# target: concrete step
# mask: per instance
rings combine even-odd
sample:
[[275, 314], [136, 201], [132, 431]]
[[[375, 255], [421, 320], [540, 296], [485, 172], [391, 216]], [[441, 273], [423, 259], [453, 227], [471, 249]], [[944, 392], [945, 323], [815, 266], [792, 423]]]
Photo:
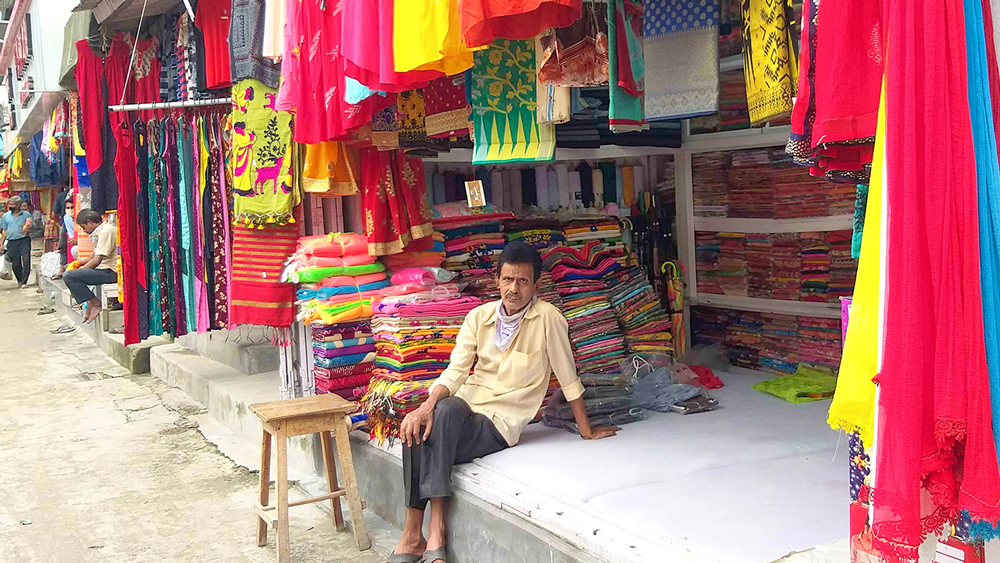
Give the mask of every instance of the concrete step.
[[[259, 447], [262, 437], [262, 429], [259, 419], [249, 409], [250, 404], [279, 400], [279, 378], [278, 371], [253, 374], [242, 373], [231, 367], [205, 357], [177, 343], [154, 348], [150, 356], [151, 373], [168, 384], [180, 389], [207, 407], [209, 415], [236, 435]], [[304, 435], [288, 439], [289, 464], [305, 474], [322, 474], [323, 467], [321, 445], [314, 435]]]
[[[72, 308], [70, 292], [62, 280], [53, 280], [39, 276], [39, 286], [43, 291], [42, 299], [46, 305], [56, 308], [64, 314], [81, 330], [91, 336], [99, 348], [132, 373], [150, 373], [150, 349], [170, 343], [170, 339], [163, 337], [152, 337], [142, 342], [126, 346], [123, 334], [112, 334], [102, 330], [100, 321], [84, 325], [82, 312]], [[110, 328], [120, 328], [124, 325], [123, 311], [110, 311]]]
[[266, 329], [259, 327], [247, 327], [237, 331], [219, 330], [201, 334], [191, 334], [176, 338], [176, 342], [187, 348], [196, 352], [205, 357], [234, 369], [242, 373], [251, 375], [275, 371], [279, 368], [279, 349], [265, 339]]

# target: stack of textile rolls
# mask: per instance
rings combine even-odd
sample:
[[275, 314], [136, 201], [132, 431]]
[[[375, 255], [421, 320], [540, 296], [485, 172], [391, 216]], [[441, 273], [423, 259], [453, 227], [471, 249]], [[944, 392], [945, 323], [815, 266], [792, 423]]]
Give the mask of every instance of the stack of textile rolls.
[[382, 257], [382, 260], [388, 269], [395, 271], [413, 267], [440, 267], [445, 257], [444, 237], [441, 233], [435, 232], [425, 240], [416, 241], [404, 248], [403, 252]]
[[447, 366], [459, 331], [467, 313], [482, 302], [476, 297], [461, 297], [455, 284], [440, 284], [414, 292], [398, 292], [381, 298], [374, 304], [372, 326], [376, 347], [375, 366], [369, 388], [361, 402], [369, 417], [371, 437], [380, 443], [397, 438], [399, 425], [407, 413], [411, 412], [426, 400], [429, 387]]
[[312, 325], [312, 339], [314, 358], [314, 372], [317, 393], [334, 393], [348, 400], [360, 400], [366, 390], [372, 375], [375, 357], [375, 346], [369, 320], [327, 325]]
[[719, 232], [718, 237], [720, 248], [718, 272], [719, 270], [719, 282], [725, 295], [744, 297], [748, 296], [748, 278], [745, 241], [742, 233], [733, 233]]
[[719, 294], [723, 293], [719, 278], [719, 264], [720, 246], [716, 232], [696, 231], [695, 235], [697, 280], [697, 292], [702, 293], [708, 293]]
[[608, 289], [608, 296], [614, 308], [630, 351], [636, 353], [649, 353], [672, 354], [674, 350], [671, 331], [672, 327], [671, 315], [662, 306], [659, 296], [649, 282], [642, 268], [634, 267], [611, 276], [604, 281]]
[[755, 298], [771, 298], [771, 288], [770, 284], [772, 272], [771, 247], [771, 238], [769, 234], [757, 234], [749, 233], [744, 236], [745, 246], [746, 265], [748, 277], [748, 296]]
[[574, 246], [578, 246], [589, 241], [600, 240], [598, 241], [617, 242], [621, 241], [621, 228], [615, 220], [610, 219], [592, 220], [583, 222], [579, 221], [575, 221], [568, 225], [563, 230], [567, 245]]

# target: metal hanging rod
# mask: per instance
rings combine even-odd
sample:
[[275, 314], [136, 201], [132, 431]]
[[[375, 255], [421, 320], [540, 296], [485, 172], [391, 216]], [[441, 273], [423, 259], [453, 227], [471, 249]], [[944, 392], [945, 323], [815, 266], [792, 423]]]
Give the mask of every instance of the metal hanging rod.
[[192, 100], [177, 102], [167, 102], [115, 105], [109, 106], [108, 110], [112, 112], [125, 111], [136, 111], [160, 109], [185, 108], [229, 104], [233, 101], [229, 98], [211, 98], [213, 99]]

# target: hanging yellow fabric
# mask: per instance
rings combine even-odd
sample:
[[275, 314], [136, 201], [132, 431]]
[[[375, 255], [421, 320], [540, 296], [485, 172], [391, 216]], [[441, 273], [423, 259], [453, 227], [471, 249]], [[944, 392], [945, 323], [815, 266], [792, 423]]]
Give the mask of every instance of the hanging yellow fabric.
[[885, 83], [883, 82], [878, 118], [872, 168], [859, 263], [848, 328], [835, 395], [829, 411], [828, 423], [832, 428], [859, 433], [866, 448], [872, 446], [876, 386], [872, 380], [877, 373], [879, 311], [880, 307], [880, 264], [881, 240], [880, 231], [884, 168], [885, 124]]
[[742, 31], [744, 67], [744, 73], [751, 126], [789, 115], [792, 109], [792, 102], [798, 82], [798, 65], [792, 45], [791, 29], [787, 17], [791, 3], [780, 0], [747, 0], [742, 3], [744, 26]]

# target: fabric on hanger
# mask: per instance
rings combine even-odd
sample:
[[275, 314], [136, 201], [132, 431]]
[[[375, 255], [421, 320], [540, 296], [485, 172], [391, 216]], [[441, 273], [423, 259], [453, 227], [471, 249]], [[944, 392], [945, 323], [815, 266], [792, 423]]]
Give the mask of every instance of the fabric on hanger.
[[[231, 77], [229, 37], [232, 5], [231, 0], [199, 0], [196, 10], [195, 23], [204, 36], [204, 42], [206, 86], [210, 89], [229, 87], [232, 81]], [[283, 0], [272, 0], [268, 2], [268, 7], [285, 4]], [[263, 18], [265, 22], [271, 21], [275, 14], [269, 13]], [[269, 37], [265, 35], [262, 39], [262, 57], [264, 41]]]
[[593, 207], [594, 201], [593, 176], [592, 169], [585, 160], [576, 169], [580, 176], [581, 192], [580, 205], [585, 208], [589, 208]]
[[[907, 0], [888, 11], [885, 33], [889, 38], [886, 63], [886, 129], [885, 163], [899, 163], [886, 173], [887, 249], [909, 249], [887, 253], [885, 263], [884, 343], [877, 382], [879, 419], [871, 545], [884, 555], [916, 560], [925, 531], [938, 530], [960, 510], [967, 510], [973, 522], [996, 523], [1000, 518], [1000, 474], [990, 420], [989, 380], [983, 329], [976, 185], [996, 185], [996, 155], [987, 142], [994, 137], [986, 107], [982, 6], [978, 0], [950, 0], [928, 5]], [[949, 136], [905, 135], [910, 127], [925, 128], [948, 122]], [[918, 30], [937, 29], [939, 41], [922, 42]], [[932, 274], [946, 272], [946, 279]]]
[[151, 265], [148, 260], [149, 214], [149, 187], [148, 146], [149, 142], [145, 124], [138, 118], [132, 125], [133, 144], [135, 147], [137, 160], [136, 164], [138, 187], [136, 200], [137, 222], [137, 238], [135, 247], [137, 278], [138, 285], [137, 292], [138, 340], [146, 340], [150, 335], [150, 292], [149, 269]]
[[625, 191], [624, 190], [624, 167], [616, 167], [616, 189], [614, 202], [620, 205], [624, 204]]
[[567, 27], [580, 19], [582, 12], [582, 0], [527, 0], [523, 2], [512, 3], [499, 0], [457, 0], [460, 16], [461, 34], [466, 44], [472, 47], [486, 46], [498, 38], [523, 40], [533, 38], [546, 29]]
[[655, 0], [646, 5], [644, 24], [644, 57], [658, 62], [649, 68], [645, 82], [645, 111], [647, 120], [688, 118], [717, 112], [719, 108], [719, 55], [719, 4], [690, 0], [678, 2]]
[[251, 228], [238, 224], [234, 226], [233, 249], [233, 273], [232, 277], [230, 323], [280, 327], [291, 326], [295, 316], [295, 288], [294, 284], [280, 283], [279, 277], [287, 259], [294, 252], [299, 230], [296, 225], [273, 225], [263, 229]]
[[[488, 50], [476, 52], [472, 74], [472, 91], [471, 100], [473, 109], [474, 143], [473, 164], [550, 161], [555, 158], [555, 125], [537, 123], [536, 114], [537, 98], [533, 41], [520, 41], [498, 40]], [[504, 100], [509, 109], [501, 113], [495, 110], [498, 100]], [[515, 91], [514, 83], [523, 85]], [[523, 55], [519, 58], [514, 55], [518, 52]]]
[[433, 185], [434, 200], [435, 204], [440, 203], [445, 203], [448, 201], [446, 193], [446, 183], [445, 176], [441, 174], [434, 174], [432, 187]]
[[498, 207], [502, 209], [508, 209], [511, 207], [505, 198], [505, 184], [503, 174], [500, 170], [494, 170], [490, 172], [490, 182], [492, 193], [492, 202]]
[[619, 200], [617, 198], [620, 191], [619, 175], [617, 167], [613, 161], [608, 161], [598, 164], [603, 176], [604, 198], [604, 203], [615, 203]]
[[644, 73], [642, 33], [643, 23], [643, 8], [641, 3], [633, 0], [609, 0], [608, 5], [610, 101], [609, 114], [609, 121], [612, 132], [630, 132], [646, 130], [650, 127], [646, 121], [643, 95]]
[[538, 74], [540, 83], [566, 87], [579, 87], [598, 86], [608, 83], [609, 75], [607, 14], [603, 7], [598, 8], [596, 2], [587, 2], [583, 4], [581, 18], [569, 26], [545, 31], [538, 36], [540, 42], [538, 50], [541, 54], [538, 65]]
[[148, 268], [147, 281], [149, 288], [149, 302], [148, 307], [149, 335], [162, 335], [164, 325], [161, 305], [162, 285], [161, 276], [163, 265], [160, 242], [161, 223], [159, 210], [162, 197], [162, 182], [160, 178], [159, 158], [160, 144], [159, 122], [153, 118], [146, 124], [147, 144], [147, 150], [148, 218], [149, 232], [147, 240], [147, 259]]
[[235, 219], [249, 226], [293, 222], [292, 209], [301, 199], [292, 181], [293, 161], [291, 150], [291, 115], [270, 108], [275, 91], [256, 79], [247, 79], [234, 84], [232, 91], [233, 106], [232, 117], [233, 154], [232, 159], [234, 214]]
[[436, 71], [448, 76], [460, 74], [473, 66], [473, 50], [467, 46], [460, 33], [459, 7], [456, 1], [417, 0], [411, 1], [393, 2], [393, 28], [392, 49], [395, 72], [406, 72], [415, 70]]
[[[280, 81], [280, 65], [263, 56], [263, 46], [264, 4], [263, 0], [232, 0], [231, 15], [229, 22], [228, 49], [231, 60], [231, 81], [235, 82], [253, 78], [269, 88], [277, 88]], [[301, 0], [303, 4], [312, 0]]]
[[603, 209], [605, 201], [604, 196], [604, 173], [599, 166], [592, 169], [593, 202], [594, 208]]
[[570, 89], [565, 87], [546, 85], [538, 82], [536, 86], [536, 90], [538, 94], [537, 111], [537, 122], [540, 124], [557, 124], [569, 122], [571, 117], [570, 106]]
[[119, 182], [119, 201], [117, 217], [121, 256], [123, 303], [124, 337], [126, 345], [138, 343], [140, 339], [139, 296], [139, 279], [138, 266], [142, 264], [137, 255], [138, 222], [136, 217], [137, 211], [136, 199], [138, 190], [137, 177], [138, 166], [132, 131], [127, 120], [123, 120], [114, 132], [117, 146], [115, 166]]
[[558, 163], [553, 166], [557, 175], [558, 189], [558, 204], [560, 208], [567, 209], [572, 207], [573, 198], [570, 186], [568, 165], [564, 163]]
[[355, 195], [359, 193], [356, 180], [355, 165], [352, 161], [350, 154], [342, 142], [324, 142], [314, 145], [304, 145], [305, 151], [302, 175], [302, 185], [305, 192], [328, 196], [344, 196]]
[[548, 181], [546, 189], [546, 199], [549, 209], [552, 210], [558, 209], [560, 205], [561, 199], [560, 191], [561, 191], [558, 172], [555, 167], [550, 167], [548, 170]]
[[178, 129], [178, 148], [180, 180], [179, 185], [180, 238], [181, 262], [181, 274], [184, 296], [186, 329], [189, 334], [197, 331], [197, 308], [195, 298], [193, 217], [192, 187], [194, 172], [192, 158], [193, 144], [189, 120], [180, 117], [177, 121]]
[[435, 138], [459, 137], [468, 135], [470, 129], [471, 107], [466, 95], [466, 80], [469, 73], [463, 73], [457, 75], [438, 78], [429, 82], [424, 89], [425, 117], [425, 126], [428, 136]]
[[765, 0], [751, 0], [743, 4], [743, 24], [742, 33], [744, 56], [744, 71], [751, 125], [757, 125], [766, 121], [788, 115], [792, 109], [792, 102], [798, 80], [796, 54], [791, 47], [790, 28], [786, 18], [786, 5], [782, 2], [770, 3]]
[[431, 215], [427, 202], [422, 160], [409, 157], [402, 151], [380, 151], [374, 148], [360, 150], [362, 191], [365, 219], [365, 233], [369, 240], [369, 255], [380, 256], [401, 253], [409, 243], [432, 236]]
[[835, 394], [829, 410], [828, 423], [833, 429], [858, 434], [866, 449], [873, 448], [875, 399], [876, 389], [874, 381], [878, 371], [879, 321], [880, 299], [880, 271], [882, 205], [884, 177], [885, 107], [883, 94], [879, 114], [874, 157], [865, 218], [865, 235], [863, 239], [851, 307], [850, 315]]
[[535, 167], [535, 185], [536, 189], [535, 194], [536, 195], [535, 202], [538, 207], [544, 211], [548, 210], [550, 204], [548, 199], [549, 169], [543, 166]]
[[208, 166], [207, 157], [207, 152], [204, 145], [203, 120], [202, 116], [191, 116], [193, 149], [192, 150], [194, 175], [191, 194], [194, 261], [194, 287], [196, 318], [196, 332], [203, 333], [209, 330], [209, 317], [207, 297], [207, 287], [205, 273], [205, 241], [204, 202], [205, 178]]
[[277, 96], [274, 104], [277, 111], [297, 112], [297, 99], [302, 86], [301, 68], [302, 64], [302, 51], [298, 48], [302, 33], [301, 25], [302, 17], [302, 2], [295, 0], [275, 0], [286, 4], [286, 20], [282, 36], [283, 50], [284, 54], [280, 68], [280, 77]]
[[580, 171], [568, 171], [568, 187], [570, 203], [570, 208], [575, 209], [582, 209], [583, 207], [582, 180]]
[[484, 167], [477, 167], [474, 172], [475, 179], [482, 182], [483, 192], [487, 203], [492, 203], [492, 193], [491, 178], [488, 170]]
[[399, 148], [399, 123], [397, 119], [398, 108], [395, 99], [390, 105], [380, 112], [373, 114], [371, 122], [371, 144], [383, 151], [394, 150]]
[[505, 186], [508, 190], [507, 193], [510, 197], [510, 210], [516, 215], [521, 215], [524, 206], [523, 193], [523, 171], [515, 169], [508, 169], [505, 181]]
[[[395, 0], [343, 0], [343, 11], [344, 23], [341, 47], [346, 63], [344, 71], [346, 75], [359, 81], [370, 89], [388, 92], [400, 92], [426, 86], [429, 81], [442, 76], [438, 70], [413, 70], [406, 72], [397, 72], [395, 63], [394, 34], [396, 29], [407, 29], [417, 25], [422, 18], [413, 19], [395, 27]], [[410, 50], [418, 50], [417, 45], [411, 45]], [[399, 40], [406, 42], [405, 36]]]
[[176, 121], [171, 117], [165, 119], [167, 140], [165, 155], [168, 191], [167, 202], [169, 266], [171, 274], [171, 281], [169, 298], [172, 316], [172, 334], [179, 336], [187, 333], [184, 281], [182, 276], [183, 260], [181, 241], [181, 218], [180, 185], [182, 181], [178, 150], [179, 139]]

